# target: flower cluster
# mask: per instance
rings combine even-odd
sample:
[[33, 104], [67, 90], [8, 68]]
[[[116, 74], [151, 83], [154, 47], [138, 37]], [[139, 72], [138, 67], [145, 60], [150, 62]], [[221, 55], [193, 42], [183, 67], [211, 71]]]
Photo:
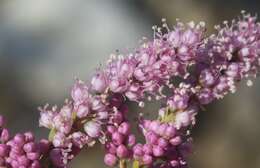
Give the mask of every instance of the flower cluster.
[[[0, 118], [1, 133], [0, 160], [0, 165], [6, 165], [17, 168], [17, 162], [26, 167], [39, 167], [39, 161], [50, 161], [53, 167], [66, 167], [69, 161], [75, 157], [84, 146], [92, 146], [98, 141], [103, 144], [106, 151], [104, 161], [108, 166], [113, 167], [118, 165], [122, 168], [126, 168], [128, 162], [133, 161], [134, 168], [145, 165], [151, 168], [187, 168], [186, 156], [191, 152], [191, 130], [196, 122], [196, 115], [201, 107], [210, 103], [216, 99], [223, 98], [227, 93], [236, 91], [237, 83], [243, 79], [247, 79], [247, 85], [253, 85], [249, 77], [256, 77], [259, 71], [260, 61], [260, 24], [256, 22], [256, 17], [243, 13], [241, 19], [233, 20], [230, 25], [225, 21], [223, 26], [216, 26], [217, 33], [209, 36], [205, 36], [205, 25], [203, 21], [198, 24], [192, 22], [185, 24], [179, 21], [173, 29], [169, 28], [164, 18], [162, 28], [154, 25], [154, 39], [150, 41], [144, 40], [141, 46], [132, 53], [112, 55], [105, 66], [99, 69], [88, 84], [77, 79], [71, 91], [71, 100], [66, 100], [63, 108], [45, 106], [40, 109], [40, 126], [50, 129], [49, 139], [52, 143], [47, 151], [46, 157], [40, 157], [41, 152], [26, 144], [33, 144], [33, 138], [26, 138], [28, 134], [18, 134], [12, 139], [6, 138], [7, 134], [5, 129], [2, 129], [2, 119]], [[144, 138], [144, 143], [137, 142], [136, 137], [132, 132], [133, 125], [128, 119], [128, 113], [127, 101], [137, 102], [140, 107], [145, 107], [145, 101], [158, 101], [163, 102], [158, 112], [158, 118], [150, 120], [144, 118], [142, 113], [138, 116], [137, 125]], [[29, 161], [20, 163], [19, 159], [11, 160], [14, 152], [20, 151], [15, 156], [24, 158]]]
[[53, 160], [53, 164], [58, 167], [62, 167], [66, 165], [71, 159], [77, 155], [80, 150], [86, 145], [91, 146], [96, 142], [92, 139], [101, 136], [101, 123], [103, 119], [107, 118], [107, 113], [104, 106], [98, 96], [91, 96], [86, 85], [82, 81], [78, 80], [77, 81], [72, 89], [71, 94], [73, 101], [69, 102], [68, 100], [65, 101], [65, 105], [60, 109], [55, 106], [49, 109], [47, 105], [40, 109], [41, 113], [39, 124], [44, 127], [49, 128], [51, 131], [49, 135], [49, 139], [52, 143], [54, 147], [52, 154], [54, 159]]
[[[132, 153], [132, 148], [135, 143], [136, 143], [136, 139], [135, 135], [131, 133], [130, 127], [130, 123], [127, 119], [127, 114], [128, 110], [127, 106], [123, 103], [123, 98], [120, 94], [116, 94], [112, 97], [111, 98], [110, 105], [112, 105], [114, 111], [109, 117], [106, 128], [106, 139], [107, 139], [105, 144], [106, 154], [104, 158], [104, 161], [106, 165], [111, 166], [115, 166], [118, 162], [119, 161], [123, 162], [127, 159], [131, 159]], [[126, 163], [122, 163], [120, 164], [124, 164]]]
[[10, 136], [8, 129], [7, 129], [3, 127], [5, 123], [4, 119], [1, 115], [0, 118], [0, 167], [12, 167], [16, 168], [20, 167], [25, 168], [39, 168], [41, 167], [40, 163], [40, 159], [49, 151], [50, 143], [50, 142], [44, 139], [40, 140], [39, 142], [35, 142], [34, 137], [34, 136], [31, 132], [27, 132], [23, 134], [19, 133], [18, 133], [13, 137]]
[[174, 125], [168, 123], [164, 123], [157, 120], [150, 121], [145, 119], [141, 125], [146, 142], [144, 145], [140, 144], [136, 144], [133, 149], [134, 158], [140, 162], [140, 164], [147, 165], [149, 166], [156, 162], [158, 164], [154, 167], [176, 167], [181, 168], [186, 167], [187, 164], [185, 158], [191, 151], [190, 145], [191, 139], [185, 137], [188, 135], [183, 135], [183, 131], [179, 131]]

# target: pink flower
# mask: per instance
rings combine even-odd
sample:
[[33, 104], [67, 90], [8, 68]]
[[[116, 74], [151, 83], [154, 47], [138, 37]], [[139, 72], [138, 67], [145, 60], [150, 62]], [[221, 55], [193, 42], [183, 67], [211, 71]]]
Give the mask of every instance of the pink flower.
[[91, 82], [92, 88], [96, 91], [100, 93], [106, 91], [104, 90], [108, 87], [107, 83], [108, 83], [106, 74], [104, 72], [100, 72], [98, 73], [92, 78]]
[[79, 80], [76, 80], [76, 82], [73, 87], [71, 91], [71, 96], [72, 98], [75, 102], [75, 104], [80, 104], [84, 102], [85, 101], [87, 101], [90, 96], [88, 89], [88, 88], [85, 83]]
[[104, 160], [105, 164], [111, 167], [115, 166], [116, 162], [117, 164], [117, 159], [115, 155], [111, 154], [106, 154], [104, 158]]
[[48, 106], [47, 104], [44, 108], [40, 108], [40, 115], [39, 124], [41, 127], [45, 127], [51, 129], [53, 126], [54, 128], [53, 118], [54, 120], [54, 118], [57, 114], [56, 107], [54, 107], [50, 110], [46, 109], [48, 108]]
[[76, 110], [77, 117], [82, 118], [86, 117], [90, 112], [90, 110], [88, 104], [84, 103], [86, 104], [81, 104], [77, 107], [78, 108], [74, 110]]
[[191, 119], [190, 114], [186, 111], [182, 112], [178, 112], [176, 115], [175, 122], [177, 128], [185, 127], [189, 125], [190, 125], [191, 121]]
[[84, 124], [84, 129], [87, 134], [91, 137], [95, 138], [99, 136], [101, 132], [101, 125], [98, 123], [94, 121], [89, 121]]

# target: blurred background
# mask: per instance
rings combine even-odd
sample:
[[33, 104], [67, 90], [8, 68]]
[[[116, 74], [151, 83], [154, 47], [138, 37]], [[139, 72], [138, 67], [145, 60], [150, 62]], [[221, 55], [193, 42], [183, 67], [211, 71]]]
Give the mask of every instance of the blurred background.
[[[240, 14], [243, 9], [253, 14], [260, 13], [260, 0], [159, 0], [76, 0], [72, 1], [58, 0], [0, 0], [0, 114], [7, 116], [9, 125], [13, 133], [19, 131], [34, 130], [38, 138], [47, 136], [47, 130], [38, 128], [38, 116], [37, 106], [47, 103], [60, 105], [69, 94], [69, 90], [73, 83], [73, 78], [78, 77], [87, 81], [94, 72], [96, 67], [107, 59], [109, 55], [117, 50], [124, 52], [131, 50], [138, 45], [138, 40], [144, 37], [152, 38], [152, 25], [160, 23], [161, 18], [166, 18], [169, 25], [174, 24], [177, 17], [186, 22], [193, 20], [206, 22], [210, 34], [213, 30], [213, 26], [224, 20], [230, 20]], [[260, 79], [257, 79], [250, 89], [242, 83], [238, 92], [227, 96], [224, 100], [218, 101], [207, 107], [206, 111], [201, 112], [198, 117], [198, 124], [193, 132], [195, 145], [194, 153], [189, 161], [192, 168], [260, 168], [260, 127], [259, 123], [260, 117], [259, 107], [260, 99]], [[74, 168], [103, 168], [103, 155], [100, 145], [95, 148], [84, 151], [70, 165]]]

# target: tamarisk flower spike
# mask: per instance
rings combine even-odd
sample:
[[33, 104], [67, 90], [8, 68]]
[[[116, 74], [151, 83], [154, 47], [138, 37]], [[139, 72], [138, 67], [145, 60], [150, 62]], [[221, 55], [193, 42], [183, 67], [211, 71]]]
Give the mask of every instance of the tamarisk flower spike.
[[[0, 115], [0, 167], [27, 168], [35, 168], [49, 166], [63, 168], [67, 167], [68, 163], [76, 156], [84, 146], [91, 147], [99, 140], [105, 147], [104, 163], [108, 166], [113, 167], [118, 165], [122, 168], [126, 167], [126, 161], [133, 161], [135, 168], [143, 166], [154, 168], [164, 168], [168, 167], [179, 168], [187, 168], [187, 155], [192, 153], [191, 146], [192, 141], [191, 130], [196, 122], [196, 116], [200, 108], [218, 99], [223, 98], [226, 94], [235, 92], [239, 81], [246, 79], [249, 86], [253, 84], [250, 78], [255, 78], [259, 74], [260, 58], [260, 24], [255, 16], [243, 13], [241, 18], [230, 23], [224, 22], [223, 26], [216, 26], [216, 33], [209, 36], [205, 36], [205, 22], [196, 23], [190, 22], [185, 24], [177, 20], [177, 24], [170, 30], [164, 18], [162, 27], [153, 26], [154, 40], [144, 40], [140, 47], [136, 48], [134, 52], [126, 54], [113, 54], [105, 66], [99, 68], [89, 84], [77, 79], [71, 90], [71, 100], [66, 100], [62, 108], [45, 106], [39, 109], [40, 113], [39, 125], [50, 130], [49, 140], [43, 140], [36, 142], [32, 133], [21, 133], [11, 136], [5, 125], [5, 119]], [[138, 142], [136, 137], [132, 132], [132, 126], [127, 115], [128, 111], [127, 102], [134, 101], [141, 107], [145, 107], [147, 101], [153, 100], [162, 102], [158, 118], [151, 120], [145, 119], [143, 113], [139, 114], [137, 122], [140, 132], [145, 138], [143, 143]]]

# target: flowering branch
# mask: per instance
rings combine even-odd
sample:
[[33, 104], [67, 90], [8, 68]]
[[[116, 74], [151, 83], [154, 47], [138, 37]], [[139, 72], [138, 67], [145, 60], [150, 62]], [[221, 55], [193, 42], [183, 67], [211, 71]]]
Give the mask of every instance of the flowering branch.
[[[196, 116], [200, 108], [216, 99], [222, 98], [229, 92], [235, 92], [237, 83], [243, 79], [247, 79], [247, 85], [253, 85], [249, 77], [256, 77], [259, 71], [260, 59], [260, 24], [256, 22], [256, 18], [243, 12], [242, 19], [233, 20], [231, 24], [224, 22], [224, 26], [216, 26], [217, 33], [205, 37], [205, 25], [202, 21], [196, 25], [192, 22], [185, 24], [178, 21], [171, 31], [163, 18], [162, 28], [154, 26], [154, 39], [150, 41], [144, 40], [141, 46], [132, 53], [121, 55], [112, 55], [105, 67], [99, 69], [93, 77], [90, 84], [86, 84], [78, 79], [70, 92], [72, 100], [66, 100], [63, 108], [45, 106], [40, 108], [40, 116], [39, 125], [50, 129], [49, 139], [36, 142], [32, 133], [17, 134], [13, 137], [9, 136], [9, 132], [4, 126], [4, 119], [0, 116], [0, 166], [5, 167], [23, 168], [56, 167], [65, 167], [79, 152], [84, 147], [91, 147], [98, 141], [103, 144], [106, 152], [104, 159], [105, 164], [111, 167], [119, 166], [121, 168], [125, 168], [132, 162], [133, 168], [147, 167], [152, 168], [187, 168], [186, 156], [191, 152], [192, 139], [190, 132], [196, 121]], [[132, 101], [137, 102], [140, 107], [145, 107], [145, 101], [159, 100], [163, 103], [158, 111], [158, 118], [151, 120], [145, 119], [143, 114], [139, 113], [137, 125], [145, 140], [144, 144], [136, 142], [136, 137], [130, 130], [134, 127], [130, 123], [127, 116], [128, 111], [127, 102]]]

